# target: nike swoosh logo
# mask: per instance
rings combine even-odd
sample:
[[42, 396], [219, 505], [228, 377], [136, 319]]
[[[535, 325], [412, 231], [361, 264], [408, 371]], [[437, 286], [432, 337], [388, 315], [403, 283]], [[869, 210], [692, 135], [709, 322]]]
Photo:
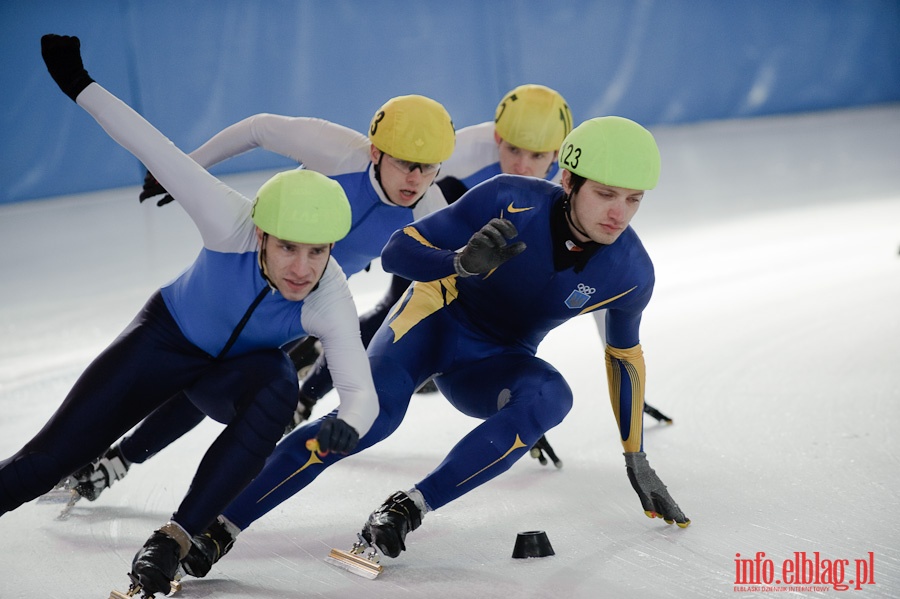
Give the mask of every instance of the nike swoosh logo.
[[527, 211], [533, 209], [533, 207], [518, 208], [514, 207], [512, 202], [508, 205], [507, 209], [509, 213], [517, 213]]

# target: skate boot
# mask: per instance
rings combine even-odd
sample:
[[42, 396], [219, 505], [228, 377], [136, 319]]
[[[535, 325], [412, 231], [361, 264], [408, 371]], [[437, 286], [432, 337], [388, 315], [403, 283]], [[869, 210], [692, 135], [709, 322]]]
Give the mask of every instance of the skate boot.
[[200, 578], [205, 577], [211, 569], [212, 565], [219, 561], [223, 556], [229, 552], [235, 541], [235, 537], [230, 533], [222, 519], [218, 519], [201, 534], [193, 537], [191, 541], [191, 547], [187, 554], [181, 561], [182, 567], [187, 574]]
[[308, 336], [296, 343], [288, 352], [288, 354], [294, 365], [298, 373], [298, 378], [302, 380], [308, 375], [322, 351], [322, 347], [317, 338]]
[[429, 379], [414, 392], [420, 394], [426, 394], [437, 393], [438, 389], [433, 379]]
[[298, 394], [298, 403], [291, 421], [286, 427], [284, 434], [286, 435], [303, 422], [309, 419], [313, 408], [317, 402], [317, 399], [308, 396], [301, 390]]
[[127, 473], [131, 463], [124, 458], [117, 444], [106, 451], [103, 456], [76, 472], [71, 477], [75, 483], [72, 488], [78, 495], [94, 502], [104, 490], [109, 487], [116, 481], [121, 480]]
[[187, 554], [190, 543], [190, 539], [187, 534], [180, 526], [173, 522], [170, 522], [153, 533], [133, 558], [131, 577], [139, 583], [141, 590], [145, 596], [151, 596], [157, 593], [168, 595], [172, 589], [172, 584], [175, 580], [180, 560]]
[[405, 538], [407, 534], [420, 526], [422, 519], [422, 512], [412, 499], [404, 491], [398, 491], [391, 496], [375, 511], [370, 515], [362, 531], [363, 538], [369, 543], [374, 545], [385, 555], [395, 559], [405, 548]]

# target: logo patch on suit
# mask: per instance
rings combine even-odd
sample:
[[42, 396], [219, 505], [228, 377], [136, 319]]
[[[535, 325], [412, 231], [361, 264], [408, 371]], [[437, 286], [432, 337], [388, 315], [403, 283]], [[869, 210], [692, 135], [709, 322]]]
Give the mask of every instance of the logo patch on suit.
[[588, 286], [582, 283], [579, 283], [574, 291], [572, 291], [564, 303], [569, 309], [579, 309], [583, 307], [594, 293], [596, 293], [596, 289]]

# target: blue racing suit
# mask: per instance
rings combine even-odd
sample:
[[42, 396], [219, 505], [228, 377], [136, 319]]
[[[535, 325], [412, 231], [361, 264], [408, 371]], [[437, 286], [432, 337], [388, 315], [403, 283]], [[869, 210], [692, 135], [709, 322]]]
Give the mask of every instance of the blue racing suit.
[[[574, 401], [568, 384], [554, 367], [535, 355], [539, 344], [550, 330], [574, 317], [605, 307], [608, 338], [606, 361], [611, 401], [626, 451], [641, 451], [644, 362], [639, 340], [639, 322], [654, 288], [653, 266], [635, 231], [629, 226], [613, 244], [567, 255], [563, 190], [553, 183], [533, 178], [502, 175], [474, 187], [457, 202], [395, 233], [381, 255], [384, 269], [415, 281], [373, 338], [367, 349], [380, 402], [379, 417], [354, 454], [389, 436], [402, 422], [415, 388], [431, 376], [452, 405], [465, 414], [484, 420], [457, 444], [439, 466], [416, 485], [432, 510], [440, 507], [507, 470], [549, 429], [563, 420]], [[276, 448], [263, 470], [223, 514], [242, 529], [309, 484], [327, 467], [347, 456], [329, 454], [323, 457], [305, 448], [306, 441], [316, 436], [321, 419], [294, 430]], [[470, 237], [495, 216], [510, 219], [519, 233], [513, 241], [524, 241], [528, 249], [488, 274], [459, 278], [453, 269], [455, 250], [466, 245]]]
[[[401, 207], [389, 201], [377, 179], [376, 167], [370, 161], [368, 137], [343, 126], [321, 119], [306, 117], [290, 117], [264, 113], [252, 116], [230, 126], [214, 136], [189, 155], [200, 165], [207, 168], [227, 159], [256, 148], [262, 148], [291, 158], [310, 170], [314, 170], [334, 179], [342, 186], [351, 205], [352, 221], [350, 232], [333, 246], [332, 254], [348, 277], [366, 268], [371, 261], [379, 257], [382, 249], [392, 233], [410, 223], [417, 217], [425, 215], [446, 205], [438, 189], [429, 189], [413, 208]], [[205, 416], [182, 393], [175, 396], [120, 442], [120, 449], [129, 461], [142, 463], [199, 424]], [[332, 389], [331, 357], [328, 353], [328, 367], [320, 360], [322, 374], [318, 378], [320, 385]], [[363, 343], [366, 345], [383, 317], [378, 317], [377, 323], [368, 326], [366, 317], [361, 322]]]
[[356, 324], [356, 309], [340, 266], [331, 258], [317, 287], [302, 301], [289, 301], [267, 283], [260, 270], [256, 229], [251, 217], [251, 202], [200, 167], [134, 111], [96, 83], [89, 84], [76, 100], [118, 142], [146, 164], [176, 197], [197, 226], [204, 244], [198, 257], [188, 269], [154, 294], [125, 331], [87, 367], [53, 417], [20, 451], [0, 464], [0, 515], [51, 489], [59, 480], [102, 454], [116, 439], [175, 394], [183, 391], [198, 409], [227, 425], [203, 458], [188, 492], [172, 518], [191, 535], [203, 531], [239, 491], [255, 476], [279, 439], [296, 405], [296, 372], [280, 346], [308, 333], [318, 335], [331, 359], [342, 403], [339, 416], [364, 436], [377, 414], [372, 378]]

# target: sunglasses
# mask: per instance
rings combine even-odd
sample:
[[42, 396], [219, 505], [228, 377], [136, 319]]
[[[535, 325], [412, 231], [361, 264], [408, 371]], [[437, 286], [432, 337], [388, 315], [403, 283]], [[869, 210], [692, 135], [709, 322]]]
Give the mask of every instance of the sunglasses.
[[407, 161], [398, 159], [388, 154], [383, 154], [385, 159], [402, 172], [411, 173], [418, 168], [423, 175], [430, 175], [437, 172], [440, 168], [441, 164], [437, 163], [432, 164]]

